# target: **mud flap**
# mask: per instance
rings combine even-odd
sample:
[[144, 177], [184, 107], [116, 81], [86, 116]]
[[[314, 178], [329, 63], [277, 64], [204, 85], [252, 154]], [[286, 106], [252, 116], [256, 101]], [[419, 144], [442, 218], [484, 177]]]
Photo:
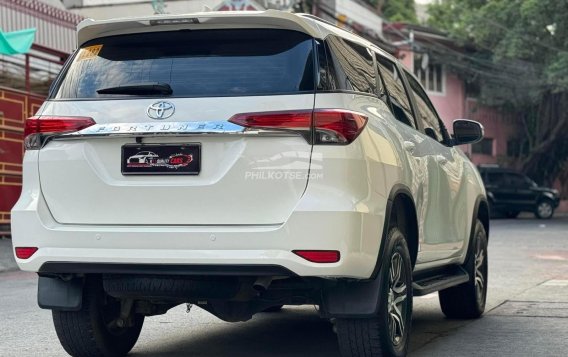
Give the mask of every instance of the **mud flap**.
[[38, 304], [40, 308], [45, 309], [68, 311], [79, 311], [82, 307], [82, 297], [84, 282], [84, 278], [73, 278], [68, 280], [64, 280], [58, 277], [40, 276], [38, 282]]
[[376, 316], [378, 312], [380, 293], [380, 277], [366, 281], [339, 281], [337, 285], [325, 288], [322, 295], [321, 316], [327, 318], [363, 318]]

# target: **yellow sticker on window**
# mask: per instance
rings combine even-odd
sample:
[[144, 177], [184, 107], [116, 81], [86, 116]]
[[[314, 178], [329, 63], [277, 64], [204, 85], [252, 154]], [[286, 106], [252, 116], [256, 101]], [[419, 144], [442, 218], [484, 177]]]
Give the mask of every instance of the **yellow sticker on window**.
[[87, 60], [92, 59], [97, 57], [101, 50], [103, 46], [104, 45], [95, 45], [91, 46], [85, 47], [81, 49], [77, 59], [77, 61]]

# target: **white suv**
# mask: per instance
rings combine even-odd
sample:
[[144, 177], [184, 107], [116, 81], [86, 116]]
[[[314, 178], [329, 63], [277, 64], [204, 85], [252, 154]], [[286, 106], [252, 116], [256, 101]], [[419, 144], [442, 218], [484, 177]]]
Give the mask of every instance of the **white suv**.
[[270, 11], [208, 13], [101, 21], [85, 20], [78, 27], [79, 47], [56, 80], [46, 102], [26, 124], [23, 192], [12, 212], [13, 245], [20, 269], [39, 273], [38, 305], [52, 310], [56, 332], [65, 350], [73, 356], [117, 356], [126, 354], [136, 344], [145, 316], [160, 314], [181, 303], [195, 304], [225, 321], [246, 321], [258, 312], [278, 310], [283, 305], [318, 304], [320, 316], [334, 322], [343, 356], [401, 356], [407, 352], [413, 297], [438, 291], [443, 312], [453, 318], [478, 318], [484, 310], [487, 282], [488, 205], [478, 171], [456, 146], [480, 140], [483, 128], [474, 121], [456, 120], [450, 137], [419, 81], [376, 45], [312, 16]]

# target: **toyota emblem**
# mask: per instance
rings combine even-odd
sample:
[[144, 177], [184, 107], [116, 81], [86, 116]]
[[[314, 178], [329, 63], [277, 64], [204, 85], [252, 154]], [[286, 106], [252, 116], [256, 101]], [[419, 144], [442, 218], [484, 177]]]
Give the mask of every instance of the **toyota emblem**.
[[150, 118], [158, 120], [162, 120], [170, 117], [174, 114], [175, 110], [175, 106], [171, 103], [166, 101], [161, 101], [151, 104], [147, 109], [147, 114]]

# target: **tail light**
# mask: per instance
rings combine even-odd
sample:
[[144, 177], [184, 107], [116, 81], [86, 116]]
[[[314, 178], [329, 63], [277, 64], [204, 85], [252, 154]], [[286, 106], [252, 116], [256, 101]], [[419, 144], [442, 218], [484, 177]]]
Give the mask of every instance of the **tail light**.
[[96, 124], [92, 118], [82, 117], [64, 117], [45, 116], [41, 117], [32, 117], [26, 120], [24, 131], [24, 140], [25, 148], [29, 150], [40, 149], [45, 137], [53, 135], [75, 132]]
[[319, 110], [314, 112], [314, 144], [341, 144], [345, 145], [354, 141], [365, 127], [368, 119], [365, 115], [351, 111], [339, 110]]
[[340, 259], [340, 252], [333, 250], [294, 250], [293, 253], [311, 262], [318, 263], [337, 263]]
[[331, 144], [346, 145], [354, 141], [364, 128], [368, 119], [365, 115], [355, 112], [337, 109], [321, 109], [313, 111], [297, 111], [252, 113], [237, 114], [228, 121], [249, 128], [283, 130], [298, 132], [304, 136], [310, 143], [319, 144]]
[[37, 247], [16, 247], [15, 250], [15, 254], [18, 259], [27, 259], [31, 257], [38, 249]]

